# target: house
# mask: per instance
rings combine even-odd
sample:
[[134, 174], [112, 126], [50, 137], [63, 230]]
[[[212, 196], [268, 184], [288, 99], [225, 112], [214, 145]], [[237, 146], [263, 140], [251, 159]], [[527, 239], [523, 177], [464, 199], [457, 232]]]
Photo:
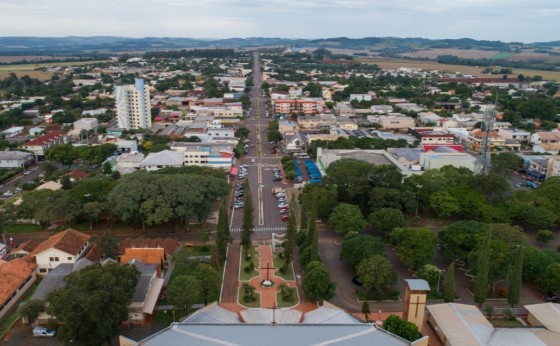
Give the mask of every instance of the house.
[[[469, 132], [469, 138], [471, 149], [478, 152], [481, 148], [484, 138], [486, 137], [485, 132], [479, 129], [476, 129]], [[490, 131], [488, 137], [488, 141], [489, 145], [492, 150], [504, 148], [506, 147], [506, 142], [504, 138], [499, 135], [496, 131]]]
[[396, 106], [404, 111], [417, 113], [422, 112], [426, 110], [426, 108], [413, 103], [398, 103]]
[[70, 179], [73, 182], [79, 180], [87, 179], [89, 176], [90, 175], [86, 172], [79, 170], [73, 170], [66, 174]]
[[14, 249], [10, 252], [9, 256], [12, 258], [19, 258], [24, 257], [31, 252], [40, 244], [33, 240], [29, 240], [20, 244]]
[[455, 139], [454, 135], [444, 131], [436, 131], [432, 128], [413, 128], [409, 130], [409, 133], [416, 137], [422, 145], [450, 145], [454, 144]]
[[18, 302], [33, 284], [36, 280], [36, 264], [20, 258], [18, 258], [11, 261], [0, 264], [0, 321], [15, 307]]
[[175, 254], [179, 245], [177, 241], [171, 238], [138, 238], [134, 239], [130, 238], [125, 238], [119, 242], [119, 254], [124, 254], [126, 248], [139, 249], [151, 249], [153, 248], [158, 249], [160, 248], [164, 250], [164, 266], [166, 267], [169, 262]]
[[420, 154], [419, 164], [423, 167], [423, 170], [438, 169], [448, 165], [459, 168], [463, 167], [475, 172], [476, 161], [476, 157], [469, 154], [460, 152], [449, 146], [440, 146]]
[[144, 170], [151, 171], [155, 171], [163, 168], [170, 167], [184, 167], [184, 156], [180, 153], [174, 151], [168, 150], [163, 151], [154, 153], [147, 154], [149, 155], [140, 162], [140, 168]]
[[63, 132], [59, 131], [51, 131], [46, 134], [33, 139], [19, 146], [19, 148], [32, 152], [34, 156], [40, 160], [44, 159], [44, 156], [47, 149], [54, 145], [59, 144], [67, 143], [68, 139], [67, 135]]
[[560, 151], [560, 132], [556, 131], [544, 132], [537, 132], [531, 135], [530, 141], [533, 145], [533, 152], [538, 153], [548, 153], [554, 155], [558, 154]]
[[331, 114], [322, 114], [324, 115], [310, 116], [300, 116], [297, 118], [297, 122], [301, 129], [317, 129], [321, 127], [335, 127], [337, 122], [336, 117]]
[[23, 168], [33, 163], [35, 158], [31, 153], [19, 151], [0, 151], [0, 168]]
[[94, 130], [99, 126], [98, 121], [96, 118], [83, 118], [78, 120], [73, 123], [74, 130], [79, 132], [82, 131], [89, 131]]
[[372, 95], [370, 94], [350, 94], [349, 99], [351, 101], [355, 100], [359, 102], [361, 101], [365, 101], [370, 102], [372, 99]]
[[131, 302], [128, 307], [128, 320], [124, 323], [141, 325], [148, 321], [150, 316], [153, 315], [154, 310], [164, 284], [164, 279], [158, 277], [158, 266], [154, 264], [147, 264], [142, 262], [141, 260], [133, 259], [128, 264], [135, 266], [140, 274]]
[[[555, 166], [558, 164], [554, 162], [557, 156], [547, 155], [523, 155], [519, 157], [523, 158], [523, 165], [527, 175], [539, 181], [544, 181], [547, 177], [554, 176]], [[550, 176], [549, 173], [549, 168], [550, 170]]]
[[337, 123], [338, 127], [344, 130], [356, 130], [358, 129], [358, 125], [357, 124], [354, 120], [349, 118], [340, 117], [337, 119]]
[[299, 127], [299, 125], [295, 122], [286, 120], [282, 120], [278, 122], [279, 126], [279, 132], [283, 135], [287, 134], [288, 133], [294, 133]]
[[144, 154], [137, 152], [133, 152], [129, 153], [124, 153], [116, 158], [116, 162], [117, 170], [122, 174], [128, 174], [140, 169], [140, 165], [144, 158]]
[[421, 124], [433, 126], [441, 126], [442, 117], [432, 112], [422, 112], [418, 114], [418, 119]]
[[498, 135], [499, 135], [505, 139], [519, 142], [525, 142], [529, 140], [531, 134], [528, 132], [524, 130], [509, 128], [499, 128], [498, 131]]
[[34, 261], [37, 265], [38, 274], [45, 274], [52, 270], [62, 263], [74, 263], [83, 256], [90, 244], [90, 236], [72, 229], [71, 228], [54, 235], [41, 243], [31, 252], [25, 258], [30, 261]]
[[157, 276], [161, 277], [165, 262], [165, 250], [162, 248], [125, 248], [123, 254], [119, 256], [119, 263], [124, 264], [129, 263], [134, 260], [138, 260], [146, 264], [152, 264], [156, 266], [157, 272]]
[[3, 134], [5, 138], [9, 138], [14, 137], [22, 133], [24, 129], [24, 127], [12, 127], [8, 129], [1, 132], [2, 136]]
[[119, 140], [121, 139], [117, 140], [115, 144], [117, 145], [117, 153], [120, 154], [124, 153], [137, 152], [138, 150], [138, 142], [135, 140]]
[[393, 112], [393, 106], [391, 105], [373, 105], [370, 107], [371, 113], [376, 114], [387, 114]]
[[298, 152], [305, 151], [307, 147], [307, 142], [304, 136], [299, 132], [294, 132], [296, 133], [286, 135], [283, 141], [283, 145], [285, 149], [286, 152]]
[[404, 115], [399, 113], [392, 113], [385, 115], [368, 115], [367, 120], [374, 124], [380, 124], [382, 129], [387, 130], [405, 130], [415, 126], [415, 119]]
[[350, 106], [346, 104], [340, 103], [333, 107], [333, 109], [336, 115], [343, 117], [354, 117], [356, 114], [354, 109]]

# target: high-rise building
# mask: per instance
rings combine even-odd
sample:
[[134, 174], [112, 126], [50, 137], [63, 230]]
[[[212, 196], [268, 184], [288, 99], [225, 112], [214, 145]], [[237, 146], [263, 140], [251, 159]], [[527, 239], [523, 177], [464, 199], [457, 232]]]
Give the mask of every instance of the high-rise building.
[[150, 103], [149, 86], [145, 84], [143, 79], [135, 79], [135, 85], [130, 85], [116, 86], [115, 90], [116, 98], [116, 104], [118, 123], [118, 127], [128, 129], [126, 130], [151, 127], [151, 116]]

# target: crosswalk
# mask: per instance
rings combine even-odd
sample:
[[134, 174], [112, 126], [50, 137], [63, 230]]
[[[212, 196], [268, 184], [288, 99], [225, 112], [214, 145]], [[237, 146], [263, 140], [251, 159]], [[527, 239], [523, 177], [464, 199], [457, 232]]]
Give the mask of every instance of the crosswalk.
[[[258, 227], [253, 229], [254, 232], [277, 232], [286, 231], [287, 227], [283, 226], [279, 227]], [[231, 231], [229, 232], [241, 232], [241, 228], [233, 228], [229, 230]]]

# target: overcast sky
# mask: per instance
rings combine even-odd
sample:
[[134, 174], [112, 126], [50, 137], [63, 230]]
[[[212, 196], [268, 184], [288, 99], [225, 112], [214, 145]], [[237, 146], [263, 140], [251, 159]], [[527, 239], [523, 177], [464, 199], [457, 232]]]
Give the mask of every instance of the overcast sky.
[[137, 37], [156, 36], [206, 38], [261, 37], [309, 38], [385, 36], [439, 38], [466, 38], [528, 42], [560, 40], [560, 0], [87, 0], [0, 0], [0, 36], [91, 36], [104, 35]]

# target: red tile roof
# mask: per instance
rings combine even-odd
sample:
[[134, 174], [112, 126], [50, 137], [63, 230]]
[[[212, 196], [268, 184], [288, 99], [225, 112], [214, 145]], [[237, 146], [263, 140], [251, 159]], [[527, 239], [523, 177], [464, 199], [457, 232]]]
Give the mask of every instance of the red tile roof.
[[32, 240], [28, 240], [28, 241], [22, 243], [13, 250], [12, 252], [17, 252], [21, 251], [29, 253], [33, 251], [39, 245], [36, 241]]
[[72, 229], [68, 229], [64, 231], [59, 233], [40, 243], [38, 247], [26, 256], [26, 257], [30, 259], [34, 257], [38, 254], [52, 248], [62, 251], [69, 254], [74, 255], [78, 254], [81, 248], [90, 240], [90, 236]]
[[70, 171], [67, 175], [71, 178], [76, 180], [80, 180], [85, 179], [89, 177], [89, 174], [83, 171], [77, 170], [72, 170], [74, 171]]
[[179, 245], [178, 242], [171, 238], [138, 238], [134, 239], [130, 238], [126, 238], [121, 240], [119, 244], [119, 253], [124, 254], [126, 248], [163, 248], [166, 256], [173, 256], [176, 250]]
[[18, 258], [6, 263], [0, 265], [0, 305], [4, 303], [14, 292], [34, 271], [36, 267], [35, 263], [26, 261]]
[[66, 135], [64, 132], [58, 131], [51, 131], [44, 135], [31, 140], [23, 144], [25, 146], [42, 146], [50, 143], [55, 140], [65, 136]]

